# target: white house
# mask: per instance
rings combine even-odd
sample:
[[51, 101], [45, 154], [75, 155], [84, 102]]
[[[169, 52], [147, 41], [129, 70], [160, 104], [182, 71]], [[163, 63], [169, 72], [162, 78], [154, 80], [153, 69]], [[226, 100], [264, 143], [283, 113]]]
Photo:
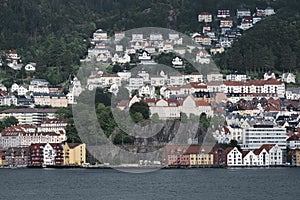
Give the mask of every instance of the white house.
[[180, 86], [184, 85], [185, 81], [184, 83], [184, 75], [170, 75], [169, 80], [169, 85], [172, 86]]
[[241, 18], [251, 16], [251, 13], [250, 9], [237, 9], [236, 15], [237, 13], [237, 18]]
[[296, 83], [296, 76], [292, 73], [283, 73], [282, 76], [281, 81], [285, 82], [286, 83]]
[[235, 74], [230, 74], [226, 75], [226, 80], [231, 81], [241, 81], [245, 82], [247, 79], [247, 75], [245, 74], [237, 73], [233, 73]]
[[26, 71], [36, 71], [36, 63], [30, 63], [26, 65], [25, 68]]
[[230, 16], [230, 10], [228, 9], [219, 9], [217, 12], [217, 17], [220, 18], [230, 18], [231, 14]]
[[150, 98], [155, 98], [155, 88], [152, 84], [151, 86], [147, 85], [145, 86], [141, 86], [143, 87], [139, 88], [139, 96], [142, 96]]
[[176, 68], [183, 68], [183, 60], [179, 57], [175, 57], [172, 61], [173, 67]]
[[258, 154], [257, 156], [253, 151], [243, 151], [243, 165], [246, 166], [258, 166], [259, 162], [258, 158]]
[[237, 147], [230, 147], [224, 151], [227, 153], [226, 157], [227, 163], [226, 163], [228, 167], [232, 167], [241, 166], [243, 165], [243, 161], [242, 154], [237, 148]]
[[157, 76], [151, 76], [150, 81], [152, 86], [164, 86], [166, 82], [167, 79], [163, 76], [159, 75], [155, 75]]
[[56, 153], [53, 147], [48, 143], [44, 146], [43, 151], [43, 164], [46, 165], [54, 165], [55, 163], [55, 159]]
[[211, 74], [207, 74], [207, 81], [210, 82], [216, 82], [223, 81], [223, 74], [219, 73], [209, 73]]
[[269, 71], [270, 72], [266, 72], [264, 75], [264, 80], [267, 80], [271, 78], [272, 79], [276, 79], [276, 78], [275, 74]]
[[129, 79], [129, 83], [128, 88], [131, 92], [131, 90], [135, 90], [141, 88], [143, 85], [144, 87], [144, 81], [143, 77], [142, 77], [138, 75], [133, 75], [135, 76], [131, 76]]
[[198, 16], [198, 22], [203, 22], [207, 23], [212, 22], [212, 14], [211, 14], [207, 12], [201, 12]]

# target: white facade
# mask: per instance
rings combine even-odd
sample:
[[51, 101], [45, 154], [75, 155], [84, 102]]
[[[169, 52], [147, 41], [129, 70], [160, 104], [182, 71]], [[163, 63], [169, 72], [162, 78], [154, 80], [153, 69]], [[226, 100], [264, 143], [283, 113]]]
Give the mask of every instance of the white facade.
[[55, 164], [55, 160], [56, 152], [52, 146], [48, 143], [44, 146], [43, 151], [43, 164], [46, 165], [53, 165]]
[[244, 156], [243, 161], [243, 165], [246, 166], [258, 166], [259, 162], [258, 157], [253, 151], [250, 151]]
[[258, 148], [264, 144], [270, 144], [268, 143], [276, 144], [282, 149], [286, 149], [286, 130], [285, 128], [281, 128], [265, 125], [258, 125], [254, 127], [247, 128], [244, 130], [243, 147], [245, 149], [253, 150], [254, 149]]
[[241, 166], [243, 165], [243, 161], [242, 154], [235, 146], [227, 155], [227, 166], [232, 167], [237, 166]]
[[223, 81], [223, 74], [219, 73], [210, 73], [212, 74], [207, 74], [207, 80], [208, 82]]
[[247, 79], [247, 75], [245, 74], [228, 74], [230, 75], [226, 75], [226, 80], [231, 81], [241, 81], [245, 82]]
[[205, 12], [203, 12], [199, 14], [198, 17], [198, 21], [201, 22], [206, 22], [207, 23], [212, 22], [212, 14]]
[[171, 75], [169, 78], [169, 85], [172, 86], [180, 86], [184, 85], [185, 81], [184, 80], [184, 75]]

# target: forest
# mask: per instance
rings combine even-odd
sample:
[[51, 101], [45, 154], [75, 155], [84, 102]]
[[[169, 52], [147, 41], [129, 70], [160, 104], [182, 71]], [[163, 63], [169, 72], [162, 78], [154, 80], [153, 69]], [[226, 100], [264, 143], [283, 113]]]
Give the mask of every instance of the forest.
[[[281, 71], [285, 69], [294, 70], [298, 61], [299, 43], [299, 14], [299, 7], [296, 0], [289, 1], [279, 0], [275, 1], [267, 0], [193, 0], [147, 0], [143, 1], [133, 0], [129, 1], [121, 0], [72, 0], [68, 1], [50, 0], [0, 0], [1, 11], [0, 16], [0, 51], [15, 49], [22, 58], [23, 63], [33, 62], [37, 63], [37, 73], [27, 73], [23, 70], [16, 72], [4, 66], [0, 70], [0, 81], [9, 86], [14, 82], [26, 82], [29, 78], [36, 77], [48, 79], [52, 85], [58, 85], [67, 81], [70, 74], [75, 74], [80, 64], [80, 59], [85, 57], [89, 44], [89, 39], [97, 28], [102, 28], [111, 34], [115, 31], [119, 31], [146, 26], [151, 26], [171, 28], [188, 34], [191, 32], [200, 31], [200, 26], [197, 20], [198, 13], [204, 10], [215, 14], [218, 8], [228, 8], [234, 13], [237, 8], [250, 8], [254, 11], [255, 7], [265, 7], [269, 5], [280, 10], [277, 15], [263, 22], [251, 30], [228, 52], [215, 58], [221, 69], [238, 69], [244, 72], [246, 68], [252, 71], [261, 71], [274, 68]], [[1, 58], [5, 60], [1, 52]]]

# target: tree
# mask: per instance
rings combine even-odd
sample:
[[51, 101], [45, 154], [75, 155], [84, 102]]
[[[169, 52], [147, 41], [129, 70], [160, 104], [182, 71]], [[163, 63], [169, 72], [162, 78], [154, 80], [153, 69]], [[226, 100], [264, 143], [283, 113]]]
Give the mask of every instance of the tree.
[[[139, 117], [142, 117], [142, 119], [149, 119], [150, 115], [150, 112], [148, 104], [144, 102], [137, 102], [135, 103], [131, 106], [129, 111], [132, 118], [135, 119], [139, 119]], [[142, 115], [137, 114], [135, 113], [139, 113]]]
[[10, 117], [6, 117], [3, 121], [5, 127], [9, 127], [13, 125], [17, 125], [19, 123], [18, 119], [14, 118], [16, 117], [11, 116]]

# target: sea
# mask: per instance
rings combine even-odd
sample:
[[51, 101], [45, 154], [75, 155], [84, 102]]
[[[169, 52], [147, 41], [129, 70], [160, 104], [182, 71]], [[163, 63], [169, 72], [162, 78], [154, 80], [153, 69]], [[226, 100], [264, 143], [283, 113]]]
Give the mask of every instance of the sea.
[[135, 173], [125, 172], [113, 169], [29, 169], [26, 168], [22, 169], [0, 169], [0, 200], [7, 200], [99, 200], [172, 200], [176, 199], [185, 200], [258, 200], [300, 200], [300, 168], [253, 168], [215, 169], [211, 168], [189, 169], [162, 169], [149, 172], [139, 171], [141, 173]]

